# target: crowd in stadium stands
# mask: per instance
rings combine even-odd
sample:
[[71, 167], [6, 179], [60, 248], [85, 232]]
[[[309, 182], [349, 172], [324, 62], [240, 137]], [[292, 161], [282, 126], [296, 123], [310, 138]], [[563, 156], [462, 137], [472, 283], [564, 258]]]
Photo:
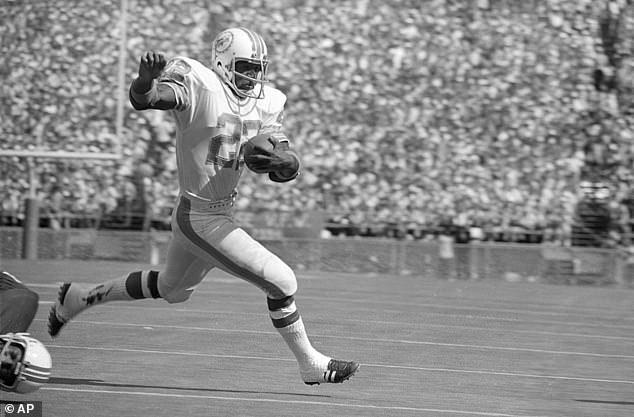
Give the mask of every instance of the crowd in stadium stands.
[[[533, 241], [567, 239], [575, 222], [575, 208], [583, 195], [580, 183], [585, 176], [609, 186], [608, 205], [619, 213], [617, 233], [625, 232], [632, 210], [633, 121], [609, 80], [615, 69], [601, 21], [608, 1], [574, 0], [519, 1], [381, 0], [217, 0], [135, 0], [128, 9], [126, 87], [135, 75], [139, 55], [146, 49], [162, 50], [171, 56], [186, 55], [208, 63], [212, 38], [225, 26], [244, 25], [261, 32], [268, 44], [272, 61], [268, 78], [288, 95], [286, 128], [303, 160], [303, 173], [294, 184], [271, 184], [264, 177], [245, 172], [239, 193], [239, 210], [305, 210], [328, 213], [332, 233], [342, 230], [349, 234], [423, 237], [425, 230], [478, 228], [504, 241], [513, 230]], [[163, 112], [134, 112], [126, 100], [121, 142], [115, 134], [120, 26], [119, 2], [84, 2], [80, 0], [22, 1], [9, 0], [0, 24], [4, 105], [0, 109], [0, 140], [3, 149], [43, 149], [102, 153], [121, 150], [125, 157], [121, 162], [38, 160], [27, 165], [17, 158], [3, 158], [0, 166], [1, 220], [5, 225], [19, 223], [30, 186], [29, 167], [36, 169], [36, 190], [51, 228], [85, 224], [85, 219], [122, 225], [126, 210], [142, 210], [155, 226], [166, 223], [177, 190], [172, 121]], [[620, 31], [632, 24], [626, 1], [612, 1], [611, 13], [625, 16]]]

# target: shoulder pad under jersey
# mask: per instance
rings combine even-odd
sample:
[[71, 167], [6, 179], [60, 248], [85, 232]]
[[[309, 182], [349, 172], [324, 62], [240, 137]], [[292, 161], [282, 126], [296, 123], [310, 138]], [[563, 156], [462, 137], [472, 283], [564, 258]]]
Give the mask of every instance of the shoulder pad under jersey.
[[258, 107], [262, 108], [266, 112], [271, 114], [280, 113], [284, 108], [287, 98], [285, 94], [281, 91], [273, 87], [264, 84], [264, 97], [258, 101]]

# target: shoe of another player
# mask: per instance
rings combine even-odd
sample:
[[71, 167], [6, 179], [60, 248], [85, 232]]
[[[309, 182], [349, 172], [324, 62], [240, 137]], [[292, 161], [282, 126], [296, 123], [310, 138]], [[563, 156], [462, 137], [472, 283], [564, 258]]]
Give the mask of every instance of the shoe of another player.
[[84, 309], [86, 308], [85, 302], [82, 302], [79, 289], [76, 284], [69, 283], [65, 283], [60, 286], [58, 293], [58, 298], [54, 305], [51, 308], [48, 319], [48, 331], [51, 337], [57, 336], [61, 329], [67, 322]]
[[331, 359], [328, 364], [327, 369], [323, 374], [323, 379], [315, 381], [303, 381], [308, 385], [318, 385], [323, 382], [328, 383], [342, 383], [346, 381], [354, 375], [358, 371], [360, 364], [353, 361], [344, 361]]

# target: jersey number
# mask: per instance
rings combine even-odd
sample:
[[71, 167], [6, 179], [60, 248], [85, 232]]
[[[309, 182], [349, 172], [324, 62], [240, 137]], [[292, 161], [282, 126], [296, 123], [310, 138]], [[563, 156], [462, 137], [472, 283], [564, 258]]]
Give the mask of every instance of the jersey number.
[[218, 119], [218, 128], [220, 133], [210, 139], [206, 164], [212, 164], [222, 168], [231, 168], [238, 169], [239, 165], [241, 150], [240, 144], [242, 136], [250, 137], [256, 134], [261, 123], [259, 120], [246, 120], [243, 122], [238, 116], [224, 113]]

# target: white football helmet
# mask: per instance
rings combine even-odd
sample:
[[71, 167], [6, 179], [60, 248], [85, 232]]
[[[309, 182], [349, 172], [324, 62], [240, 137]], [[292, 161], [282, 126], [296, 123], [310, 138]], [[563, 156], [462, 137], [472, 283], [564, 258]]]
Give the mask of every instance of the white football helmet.
[[[264, 97], [263, 86], [266, 82], [266, 72], [268, 64], [268, 53], [266, 44], [260, 35], [246, 28], [239, 27], [224, 30], [214, 39], [212, 53], [212, 68], [237, 96], [244, 98], [249, 97], [258, 99]], [[245, 73], [236, 70], [236, 64], [243, 65], [250, 64], [252, 70]], [[241, 79], [246, 80], [238, 83], [247, 85], [239, 87], [236, 82]]]
[[0, 389], [20, 393], [29, 393], [39, 389], [42, 384], [46, 383], [49, 379], [52, 366], [52, 359], [46, 347], [39, 341], [31, 336], [27, 333], [11, 333], [0, 335]]

